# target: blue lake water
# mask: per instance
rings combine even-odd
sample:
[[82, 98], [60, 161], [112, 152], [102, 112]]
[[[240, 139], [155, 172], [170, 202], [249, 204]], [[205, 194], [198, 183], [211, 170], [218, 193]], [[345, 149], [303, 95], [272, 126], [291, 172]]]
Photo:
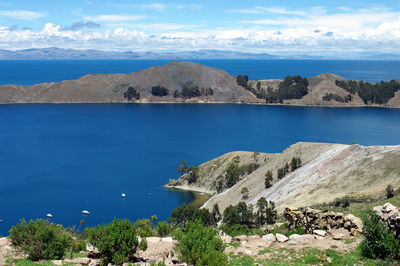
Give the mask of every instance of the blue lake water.
[[[30, 104], [26, 105], [0, 105], [0, 221], [0, 235], [6, 235], [11, 225], [16, 224], [20, 218], [44, 218], [47, 213], [52, 213], [55, 222], [70, 226], [77, 225], [84, 218], [89, 226], [110, 221], [115, 217], [126, 217], [133, 220], [157, 214], [160, 219], [166, 219], [174, 208], [183, 202], [189, 202], [194, 198], [191, 193], [168, 191], [162, 187], [169, 179], [178, 177], [176, 171], [177, 163], [182, 160], [197, 165], [227, 152], [238, 150], [269, 152], [280, 152], [290, 145], [299, 141], [350, 143], [354, 142], [367, 145], [379, 145], [400, 144], [400, 109], [372, 108], [337, 108], [228, 105], [163, 104], [155, 105], [117, 104]], [[288, 75], [314, 76], [324, 72], [332, 72], [348, 78], [372, 81], [387, 80], [400, 77], [400, 61], [339, 61], [295, 60], [197, 60], [196, 62], [223, 69], [232, 74], [249, 74], [251, 79], [270, 78], [282, 78]], [[30, 85], [41, 82], [74, 79], [89, 73], [127, 73], [170, 62], [166, 60], [103, 60], [88, 61], [71, 60], [67, 61], [0, 61], [0, 84], [15, 84]], [[89, 217], [82, 217], [81, 212], [84, 208], [92, 212]], [[121, 197], [121, 193], [127, 193], [125, 201]]]
[[[189, 193], [170, 192], [162, 187], [172, 177], [177, 177], [176, 169], [178, 161], [185, 160], [196, 165], [227, 152], [238, 150], [270, 152], [279, 152], [295, 142], [302, 141], [349, 143], [354, 142], [367, 145], [380, 144], [400, 144], [400, 109], [372, 108], [333, 108], [233, 105], [212, 104], [208, 105], [184, 104], [156, 104], [152, 105], [120, 104], [30, 104], [26, 105], [0, 105], [0, 220], [5, 220], [0, 225], [0, 235], [6, 235], [8, 228], [22, 218], [44, 217], [48, 213], [53, 213], [55, 222], [67, 225], [77, 225], [82, 218], [81, 211], [85, 209], [92, 213], [86, 220], [88, 226], [110, 221], [115, 217], [135, 219], [157, 214], [160, 219], [166, 219], [175, 207], [183, 202], [189, 202], [194, 197]], [[124, 201], [121, 197], [122, 191], [128, 195]]]

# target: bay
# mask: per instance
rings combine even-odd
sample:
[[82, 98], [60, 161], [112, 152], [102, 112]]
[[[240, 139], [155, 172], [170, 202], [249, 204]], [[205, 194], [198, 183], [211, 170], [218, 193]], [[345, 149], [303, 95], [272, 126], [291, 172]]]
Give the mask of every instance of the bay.
[[[280, 152], [289, 146], [300, 141], [347, 143], [357, 143], [365, 145], [391, 145], [400, 143], [400, 109], [380, 108], [333, 108], [213, 104], [27, 104], [23, 105], [0, 105], [0, 221], [0, 235], [7, 235], [10, 227], [21, 219], [45, 218], [46, 213], [52, 213], [54, 222], [69, 226], [78, 225], [81, 219], [85, 219], [88, 226], [109, 222], [115, 217], [134, 220], [155, 214], [162, 220], [168, 218], [172, 210], [183, 202], [189, 202], [194, 198], [191, 193], [169, 191], [163, 188], [170, 178], [177, 178], [176, 166], [179, 161], [184, 160], [196, 165], [231, 151], [238, 150], [268, 152]], [[84, 218], [80, 212], [85, 209], [91, 212], [90, 216]], [[126, 193], [127, 197], [123, 200], [120, 193]]]

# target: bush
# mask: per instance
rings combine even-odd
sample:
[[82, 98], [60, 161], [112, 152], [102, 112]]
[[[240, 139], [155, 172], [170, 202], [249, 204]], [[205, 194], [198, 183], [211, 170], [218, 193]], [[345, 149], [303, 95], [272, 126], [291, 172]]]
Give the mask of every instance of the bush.
[[100, 253], [100, 257], [103, 263], [106, 264], [110, 263], [120, 265], [126, 262], [133, 261], [135, 252], [136, 252], [138, 245], [137, 230], [138, 230], [136, 225], [127, 219], [122, 220], [114, 219], [111, 223], [104, 225], [99, 225], [93, 228], [87, 228], [85, 231], [88, 236], [89, 243], [97, 247]]
[[152, 86], [151, 92], [153, 96], [157, 96], [161, 97], [169, 95], [169, 90], [167, 88], [160, 86], [154, 86], [153, 88]]
[[161, 222], [159, 222], [157, 226], [156, 230], [159, 236], [163, 237], [170, 234], [172, 232], [172, 228], [171, 227], [167, 222], [163, 221]]
[[388, 199], [393, 197], [395, 195], [394, 190], [392, 186], [392, 185], [389, 184], [386, 189], [386, 195]]
[[388, 228], [380, 221], [380, 217], [373, 211], [370, 210], [365, 213], [362, 218], [364, 226], [363, 228], [363, 232], [365, 239], [361, 242], [360, 246], [361, 250], [361, 254], [366, 257], [374, 259], [394, 259], [399, 257], [399, 250], [400, 252], [399, 244], [399, 240], [396, 238], [394, 233], [390, 232]]
[[28, 223], [23, 219], [16, 225], [11, 228], [9, 237], [13, 244], [23, 249], [28, 255], [30, 259], [35, 261], [43, 259], [47, 260], [52, 259], [58, 260], [63, 258], [68, 248], [73, 248], [73, 239], [71, 234], [65, 230], [63, 226], [54, 224], [42, 219], [32, 220]]
[[200, 220], [188, 223], [187, 232], [182, 237], [178, 246], [178, 250], [180, 251], [182, 260], [190, 264], [197, 265], [228, 265], [227, 256], [223, 252], [225, 247], [217, 232], [214, 228], [204, 226]]

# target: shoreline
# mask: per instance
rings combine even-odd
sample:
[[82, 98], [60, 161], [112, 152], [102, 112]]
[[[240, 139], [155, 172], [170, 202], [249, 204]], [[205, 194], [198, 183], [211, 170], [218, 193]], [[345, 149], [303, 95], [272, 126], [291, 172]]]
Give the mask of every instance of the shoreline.
[[205, 204], [213, 195], [206, 191], [199, 188], [192, 188], [185, 186], [172, 186], [164, 185], [164, 189], [165, 188], [171, 191], [176, 190], [176, 191], [189, 192], [193, 194], [195, 198], [187, 205], [191, 205], [195, 207], [199, 207], [199, 208]]
[[214, 102], [210, 101], [206, 102], [170, 102], [166, 101], [160, 102], [137, 102], [115, 101], [104, 101], [88, 102], [82, 101], [84, 102], [18, 102], [4, 103], [0, 103], [0, 105], [19, 105], [28, 104], [26, 105], [33, 104], [52, 104], [56, 105], [61, 104], [71, 104], [69, 105], [78, 104], [145, 104], [143, 105], [150, 104], [224, 104], [247, 105], [270, 106], [283, 106], [288, 107], [286, 106], [299, 107], [319, 107], [326, 108], [324, 107], [333, 108], [378, 108], [399, 109], [400, 106], [375, 105], [330, 105], [308, 104], [299, 104], [283, 103], [271, 104], [258, 102]]

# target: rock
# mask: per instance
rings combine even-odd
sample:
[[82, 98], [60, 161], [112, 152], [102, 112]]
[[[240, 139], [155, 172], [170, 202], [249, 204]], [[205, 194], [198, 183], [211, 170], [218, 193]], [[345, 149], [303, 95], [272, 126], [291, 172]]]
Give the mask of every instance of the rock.
[[276, 236], [277, 241], [280, 242], [286, 242], [288, 239], [289, 238], [284, 235], [277, 233]]
[[173, 241], [172, 237], [165, 237], [160, 240], [163, 242], [173, 243]]
[[327, 259], [326, 259], [329, 264], [333, 263], [332, 262], [332, 260], [328, 255]]
[[397, 209], [396, 207], [389, 203], [385, 203], [383, 206], [383, 210], [382, 210], [384, 213], [388, 213], [392, 211]]
[[252, 236], [248, 236], [248, 241], [255, 241], [260, 239], [262, 238], [258, 235], [250, 235]]
[[88, 264], [92, 261], [91, 260], [90, 258], [76, 258], [74, 259], [67, 259], [63, 261], [66, 263], [74, 264], [85, 265], [90, 265]]
[[242, 235], [234, 237], [235, 240], [241, 242], [247, 241], [248, 239], [249, 238], [245, 235]]
[[314, 238], [317, 240], [324, 240], [324, 237], [318, 235], [314, 235]]
[[298, 243], [294, 240], [290, 240], [286, 242], [287, 244], [292, 245], [297, 245]]
[[90, 264], [89, 262], [89, 266], [99, 266], [100, 264], [100, 260], [96, 259], [91, 259]]
[[262, 235], [262, 239], [268, 242], [276, 242], [276, 238], [274, 234], [271, 233], [263, 236]]
[[324, 237], [326, 235], [326, 231], [324, 230], [319, 230], [317, 229], [313, 231], [313, 234]]
[[382, 216], [383, 212], [383, 206], [376, 206], [372, 208], [374, 209], [373, 210], [380, 216]]
[[290, 237], [289, 235], [289, 240], [295, 241], [297, 243], [306, 243], [311, 241], [314, 240], [314, 236], [307, 234], [303, 235], [293, 234]]
[[251, 250], [247, 250], [246, 248], [245, 253], [247, 255], [251, 255], [249, 256], [253, 255], [253, 252]]
[[88, 243], [86, 247], [86, 256], [89, 258], [98, 259], [100, 256], [100, 254], [97, 248], [92, 245]]
[[148, 244], [153, 243], [161, 242], [161, 238], [159, 237], [148, 237], [147, 236], [146, 241]]
[[63, 265], [63, 261], [61, 260], [52, 260], [51, 262], [55, 265]]
[[331, 237], [335, 240], [337, 240], [346, 239], [350, 237], [350, 232], [345, 229], [341, 228], [337, 229], [333, 229], [328, 232], [333, 236]]
[[230, 244], [232, 241], [232, 237], [227, 235], [225, 236], [221, 236], [222, 241], [227, 244]]

